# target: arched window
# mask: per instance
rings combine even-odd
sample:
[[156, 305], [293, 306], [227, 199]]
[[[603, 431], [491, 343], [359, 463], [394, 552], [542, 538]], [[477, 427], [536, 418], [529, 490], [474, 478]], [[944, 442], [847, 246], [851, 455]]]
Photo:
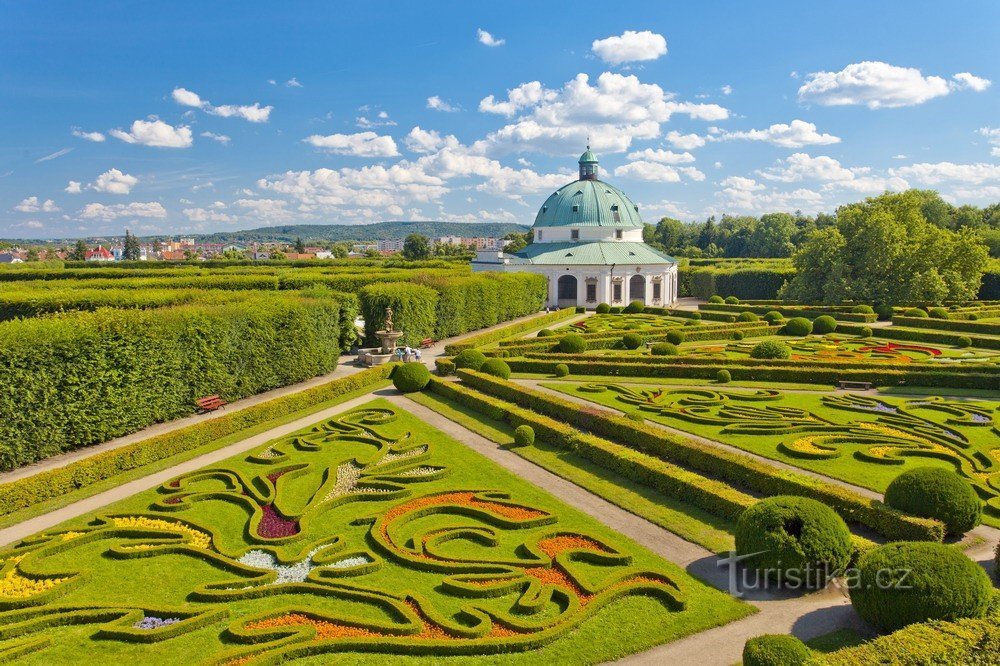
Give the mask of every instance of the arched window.
[[559, 307], [570, 307], [577, 305], [577, 278], [572, 275], [561, 275], [557, 282], [557, 297]]
[[644, 276], [638, 274], [632, 276], [629, 281], [629, 301], [639, 300], [645, 303], [645, 288], [646, 284]]

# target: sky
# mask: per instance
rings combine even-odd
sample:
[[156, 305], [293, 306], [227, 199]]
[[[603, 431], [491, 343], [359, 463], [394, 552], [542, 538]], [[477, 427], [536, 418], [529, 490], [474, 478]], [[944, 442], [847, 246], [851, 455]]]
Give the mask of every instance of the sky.
[[702, 2], [353, 2], [0, 2], [0, 237], [37, 238], [119, 235], [127, 228], [140, 235], [196, 233], [289, 224], [357, 224], [389, 220], [531, 223], [545, 196], [573, 179], [588, 138], [600, 161], [601, 177], [627, 192], [649, 223], [665, 215], [692, 222], [713, 215], [788, 211], [819, 212], [887, 190], [930, 187], [955, 204], [1000, 202], [1000, 3], [994, 2]]

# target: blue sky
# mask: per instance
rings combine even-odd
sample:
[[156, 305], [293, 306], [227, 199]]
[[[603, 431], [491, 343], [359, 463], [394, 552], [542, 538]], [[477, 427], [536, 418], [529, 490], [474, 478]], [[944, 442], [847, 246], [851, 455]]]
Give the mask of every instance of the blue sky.
[[934, 188], [956, 204], [1000, 202], [1000, 3], [840, 2], [823, 7], [801, 2], [725, 3], [485, 3], [173, 2], [0, 2], [0, 236], [38, 238], [109, 234], [202, 232], [291, 223], [356, 223], [404, 219], [530, 222], [546, 194], [573, 177], [588, 134], [601, 161], [602, 177], [628, 192], [649, 222], [666, 214], [690, 221], [711, 214], [825, 210], [887, 189]]

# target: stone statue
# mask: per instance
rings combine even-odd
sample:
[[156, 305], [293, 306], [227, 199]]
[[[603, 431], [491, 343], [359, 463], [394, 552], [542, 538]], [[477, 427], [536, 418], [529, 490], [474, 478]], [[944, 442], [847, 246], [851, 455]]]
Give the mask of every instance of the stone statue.
[[391, 307], [386, 307], [385, 328], [386, 332], [393, 332], [393, 321], [392, 319], [393, 315], [393, 311]]

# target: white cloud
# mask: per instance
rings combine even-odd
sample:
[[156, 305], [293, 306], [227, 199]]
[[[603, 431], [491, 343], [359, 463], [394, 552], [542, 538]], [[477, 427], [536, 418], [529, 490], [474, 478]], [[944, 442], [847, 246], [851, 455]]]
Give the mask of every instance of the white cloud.
[[383, 126], [397, 126], [396, 122], [390, 119], [388, 113], [384, 110], [377, 113], [375, 118], [369, 118], [365, 116], [360, 116], [356, 118], [356, 123], [358, 127], [365, 129], [373, 128]]
[[864, 193], [879, 193], [887, 190], [896, 191], [906, 190], [909, 186], [907, 181], [896, 175], [883, 176], [872, 174], [869, 167], [857, 167], [849, 168], [842, 166], [838, 160], [827, 156], [812, 157], [804, 153], [795, 153], [783, 160], [779, 160], [776, 167], [757, 171], [757, 174], [766, 179], [784, 183], [807, 181], [818, 181], [824, 183], [823, 189], [827, 191], [839, 188]]
[[459, 107], [448, 102], [435, 95], [427, 98], [426, 106], [428, 109], [450, 113], [460, 111]]
[[705, 179], [704, 173], [693, 167], [676, 167], [661, 163], [639, 160], [616, 168], [614, 172], [615, 176], [654, 182], [680, 182], [682, 173], [693, 180], [700, 181]]
[[722, 94], [727, 96], [731, 94], [733, 90], [731, 86], [729, 85], [723, 85], [719, 90], [723, 93]]
[[646, 30], [642, 31], [627, 30], [621, 35], [593, 41], [591, 50], [604, 61], [614, 65], [630, 62], [655, 60], [667, 53], [667, 41], [662, 35]]
[[259, 123], [267, 122], [273, 107], [269, 106], [261, 107], [258, 102], [251, 105], [228, 105], [214, 106], [207, 100], [202, 99], [198, 94], [183, 88], [175, 88], [172, 93], [174, 101], [183, 106], [199, 108], [212, 115], [223, 117], [237, 117], [242, 118], [250, 122]]
[[924, 76], [919, 69], [895, 66], [881, 61], [864, 61], [851, 64], [838, 72], [825, 71], [810, 73], [798, 91], [798, 97], [801, 102], [812, 102], [826, 106], [851, 105], [864, 105], [871, 109], [892, 108], [922, 104], [932, 99], [949, 94], [952, 90], [967, 89], [980, 92], [988, 88], [991, 82], [966, 72], [954, 75], [951, 83], [939, 76]]
[[93, 142], [103, 142], [107, 139], [104, 134], [96, 131], [91, 132], [87, 132], [75, 127], [72, 131], [73, 136]]
[[891, 174], [902, 178], [911, 179], [922, 184], [934, 186], [950, 182], [959, 183], [967, 185], [978, 185], [988, 182], [1000, 182], [1000, 165], [984, 163], [966, 164], [958, 164], [946, 161], [935, 163], [918, 163], [890, 170]]
[[111, 169], [106, 172], [98, 176], [88, 189], [104, 193], [125, 195], [130, 193], [132, 189], [138, 182], [138, 178], [123, 172], [117, 169]]
[[47, 212], [48, 213], [61, 211], [52, 199], [48, 199], [41, 201], [35, 195], [24, 199], [14, 207], [15, 211], [27, 213]]
[[292, 77], [292, 78], [285, 82], [286, 87], [299, 88], [305, 87], [297, 79], [296, 77]]
[[227, 135], [219, 134], [208, 131], [204, 131], [199, 135], [205, 138], [211, 139], [224, 145], [228, 145], [231, 141], [231, 137]]
[[498, 101], [490, 95], [480, 103], [480, 110], [507, 115], [523, 112], [515, 121], [488, 135], [485, 141], [475, 144], [485, 152], [513, 152], [530, 150], [559, 155], [576, 154], [588, 140], [597, 152], [625, 152], [634, 140], [656, 138], [660, 133], [660, 125], [676, 114], [685, 114], [695, 119], [718, 120], [728, 117], [728, 111], [719, 105], [676, 101], [658, 85], [642, 83], [636, 76], [606, 72], [601, 74], [592, 86], [587, 74], [580, 74], [557, 90], [546, 89], [537, 82], [527, 83], [510, 90], [506, 101]]
[[78, 194], [82, 192], [82, 183], [78, 181], [74, 181], [70, 180], [68, 184], [64, 191], [71, 194]]
[[118, 129], [111, 130], [109, 134], [127, 143], [144, 145], [154, 147], [177, 148], [186, 148], [191, 146], [193, 142], [191, 129], [185, 125], [174, 127], [158, 119], [148, 121], [138, 120], [134, 121], [129, 132]]
[[669, 217], [677, 219], [692, 219], [696, 216], [685, 208], [682, 202], [667, 200], [662, 200], [657, 202], [639, 204], [644, 216], [647, 219], [655, 219], [665, 217]]
[[288, 202], [284, 200], [262, 198], [260, 199], [241, 199], [234, 202], [236, 206], [240, 207], [248, 211], [247, 215], [252, 218], [258, 219], [267, 223], [274, 223], [287, 221], [293, 218], [293, 212], [287, 209]]
[[676, 130], [667, 132], [666, 139], [673, 147], [684, 150], [691, 150], [702, 147], [707, 143], [707, 138], [694, 134], [681, 134]]
[[237, 221], [236, 217], [223, 213], [203, 208], [192, 208], [188, 209], [183, 209], [182, 213], [187, 217], [189, 221], [198, 223], [211, 222], [233, 223]]
[[901, 160], [908, 159], [908, 156], [904, 154], [897, 154], [892, 156], [892, 159]]
[[415, 153], [426, 154], [433, 153], [447, 145], [454, 147], [459, 145], [458, 140], [452, 135], [443, 137], [435, 130], [424, 130], [416, 125], [403, 140], [408, 149]]
[[80, 217], [86, 219], [99, 219], [105, 221], [131, 217], [140, 218], [163, 218], [167, 217], [167, 212], [159, 202], [134, 202], [126, 204], [105, 205], [98, 203], [87, 204], [80, 212]]
[[758, 183], [753, 179], [740, 176], [730, 176], [719, 183], [725, 188], [743, 191], [754, 191], [766, 189], [766, 186]]
[[71, 152], [74, 148], [64, 148], [35, 160], [36, 164], [52, 160], [58, 158], [67, 154]]
[[810, 145], [827, 145], [841, 142], [840, 138], [832, 135], [819, 133], [814, 124], [800, 120], [794, 120], [789, 124], [778, 123], [762, 130], [757, 130], [726, 132], [721, 132], [709, 140], [742, 140], [761, 141], [788, 148], [798, 148]]
[[676, 153], [669, 150], [647, 148], [644, 150], [632, 152], [627, 155], [629, 160], [643, 160], [668, 164], [681, 164], [695, 162], [695, 157], [690, 152]]
[[477, 31], [477, 38], [480, 43], [489, 47], [498, 47], [505, 44], [505, 40], [496, 38], [489, 32], [480, 28]]
[[1000, 157], [1000, 128], [983, 127], [978, 130], [978, 133], [986, 138], [990, 146], [992, 146], [991, 155], [995, 157]]
[[982, 92], [989, 88], [992, 83], [990, 80], [976, 76], [968, 72], [962, 72], [952, 76], [954, 86], [958, 89], [968, 89], [977, 92]]
[[391, 157], [399, 155], [395, 142], [391, 136], [379, 135], [370, 131], [352, 134], [312, 135], [303, 140], [309, 144], [335, 154], [371, 157]]
[[790, 211], [799, 209], [810, 212], [816, 212], [823, 204], [823, 196], [818, 192], [803, 188], [787, 192], [783, 191], [768, 190], [765, 186], [752, 179], [738, 176], [731, 176], [721, 182], [722, 190], [715, 194], [723, 202], [724, 210], [719, 212], [742, 213], [774, 212], [781, 210]]

